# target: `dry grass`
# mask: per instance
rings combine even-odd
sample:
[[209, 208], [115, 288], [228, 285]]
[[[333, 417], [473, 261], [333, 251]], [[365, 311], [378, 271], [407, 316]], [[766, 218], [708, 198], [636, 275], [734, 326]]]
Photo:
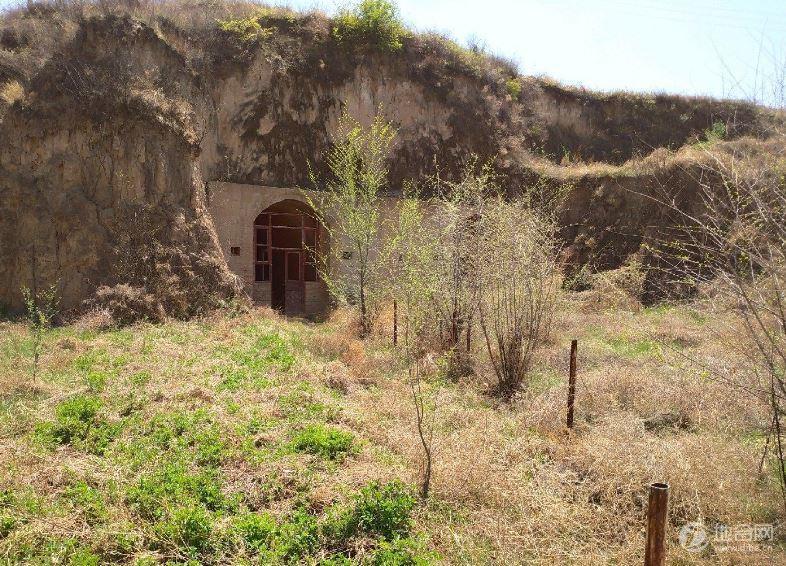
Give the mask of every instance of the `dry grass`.
[[[267, 310], [234, 317], [138, 326], [125, 330], [103, 330], [100, 314], [75, 326], [55, 329], [47, 339], [40, 383], [29, 383], [26, 330], [16, 323], [3, 323], [0, 332], [2, 407], [0, 418], [0, 487], [28, 502], [20, 521], [0, 543], [0, 553], [13, 561], [27, 546], [41, 557], [79, 548], [123, 563], [145, 556], [158, 560], [168, 555], [151, 547], [149, 525], [139, 519], [122, 494], [155, 466], [155, 460], [134, 459], [122, 446], [147, 446], [143, 424], [163, 414], [205, 412], [228, 445], [220, 467], [224, 493], [237, 494], [248, 509], [267, 509], [282, 518], [303, 502], [314, 513], [323, 512], [372, 480], [418, 482], [421, 460], [409, 388], [384, 334], [363, 344], [354, 338], [354, 319], [343, 311], [321, 325], [285, 320]], [[507, 405], [484, 394], [482, 364], [476, 377], [459, 383], [431, 382], [430, 402], [436, 409], [435, 465], [431, 500], [417, 510], [415, 528], [446, 563], [513, 563], [638, 564], [642, 559], [646, 486], [654, 480], [670, 482], [669, 549], [674, 564], [734, 563], [731, 554], [695, 555], [681, 549], [676, 537], [681, 524], [702, 518], [710, 525], [779, 522], [782, 516], [775, 477], [758, 471], [767, 414], [751, 398], [707, 376], [690, 360], [715, 360], [728, 373], [740, 373], [744, 362], [714, 338], [714, 315], [687, 307], [631, 310], [581, 309], [580, 294], [569, 299], [556, 322], [555, 339], [542, 351], [528, 389]], [[34, 432], [37, 423], [51, 420], [58, 404], [76, 393], [91, 393], [102, 399], [106, 418], [125, 427], [102, 456], [68, 444], [53, 450], [40, 445]], [[313, 421], [351, 432], [358, 441], [358, 451], [336, 464], [285, 449], [291, 436]], [[567, 347], [571, 336], [579, 339], [579, 381], [576, 428], [568, 435], [563, 426]], [[277, 362], [227, 388], [226, 376], [266, 356], [272, 340], [255, 350], [253, 339], [279, 336], [293, 364]], [[80, 479], [100, 493], [106, 512], [98, 522], [67, 494]], [[737, 556], [742, 563], [784, 561], [782, 550], [762, 549], [757, 554]], [[132, 542], [122, 551], [114, 533], [124, 533]]]

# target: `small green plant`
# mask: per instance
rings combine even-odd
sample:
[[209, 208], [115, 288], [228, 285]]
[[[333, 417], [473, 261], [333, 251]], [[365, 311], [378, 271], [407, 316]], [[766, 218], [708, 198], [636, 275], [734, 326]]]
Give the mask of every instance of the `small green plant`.
[[36, 436], [46, 444], [69, 444], [94, 454], [103, 454], [111, 441], [116, 437], [120, 430], [120, 423], [112, 424], [101, 418], [99, 412], [102, 406], [101, 401], [95, 396], [77, 395], [59, 404], [55, 411], [55, 422], [44, 422], [37, 425], [35, 432]]
[[164, 465], [140, 478], [139, 483], [129, 489], [126, 496], [127, 501], [137, 513], [145, 519], [159, 521], [165, 519], [173, 508], [185, 506], [193, 507], [200, 506], [209, 511], [230, 510], [235, 507], [235, 502], [225, 496], [222, 491], [220, 477], [215, 469], [205, 469], [191, 473], [183, 463], [176, 462]]
[[411, 526], [411, 513], [415, 504], [415, 499], [408, 487], [400, 481], [393, 481], [386, 484], [373, 482], [361, 489], [360, 493], [356, 496], [354, 513], [359, 530], [372, 534], [376, 534], [387, 540], [393, 540], [397, 537], [405, 536], [409, 534]]
[[193, 559], [210, 550], [213, 544], [213, 516], [201, 506], [184, 506], [173, 510], [167, 517], [155, 523], [153, 527], [153, 532], [156, 539], [156, 546], [164, 550], [180, 552]]
[[256, 550], [266, 549], [270, 548], [277, 532], [277, 525], [275, 520], [270, 514], [264, 513], [246, 513], [236, 517], [234, 523], [233, 528], [247, 546]]
[[64, 496], [74, 508], [79, 510], [83, 515], [88, 524], [94, 524], [99, 523], [107, 518], [107, 510], [101, 494], [96, 490], [83, 481], [79, 481], [68, 487], [65, 491]]
[[510, 97], [514, 100], [518, 100], [521, 94], [522, 90], [522, 84], [519, 78], [511, 78], [505, 82], [506, 90]]
[[341, 460], [353, 450], [354, 435], [340, 429], [319, 424], [308, 426], [296, 434], [292, 441], [292, 446], [294, 450], [317, 455], [328, 460]]
[[33, 380], [37, 380], [39, 361], [44, 338], [47, 331], [51, 328], [52, 322], [57, 312], [58, 301], [56, 285], [52, 285], [43, 291], [31, 290], [26, 287], [21, 288], [25, 307], [25, 314], [31, 333], [33, 341], [33, 365], [32, 370]]
[[291, 516], [288, 521], [280, 526], [275, 544], [275, 554], [283, 559], [283, 561], [292, 563], [301, 562], [303, 558], [314, 552], [320, 542], [319, 533], [319, 524], [317, 518], [302, 509], [298, 509]]
[[436, 563], [439, 557], [433, 552], [428, 551], [423, 542], [418, 539], [408, 537], [406, 538], [395, 538], [390, 541], [380, 541], [377, 549], [371, 557], [370, 564], [374, 566], [425, 566]]
[[402, 41], [407, 32], [399, 17], [397, 6], [388, 0], [363, 0], [351, 9], [342, 10], [335, 19], [333, 34], [337, 41], [344, 44], [359, 44], [368, 45], [385, 52], [392, 52], [399, 51], [403, 45]]
[[257, 14], [246, 18], [238, 18], [223, 20], [218, 20], [218, 26], [223, 31], [235, 35], [243, 42], [248, 42], [260, 39], [264, 39], [271, 36], [274, 31], [270, 28], [263, 28], [260, 23]]
[[725, 123], [721, 121], [717, 121], [712, 124], [711, 128], [706, 129], [704, 132], [704, 136], [707, 143], [713, 143], [725, 139], [727, 134], [727, 128]]

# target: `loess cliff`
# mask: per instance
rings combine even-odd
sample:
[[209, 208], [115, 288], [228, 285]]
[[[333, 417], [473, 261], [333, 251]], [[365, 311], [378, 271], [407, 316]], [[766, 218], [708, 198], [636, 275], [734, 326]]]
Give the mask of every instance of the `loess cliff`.
[[[210, 181], [229, 181], [270, 186], [307, 187], [309, 166], [323, 172], [323, 159], [343, 109], [366, 123], [379, 111], [396, 124], [399, 132], [391, 161], [390, 192], [395, 195], [404, 182], [432, 174], [437, 163], [443, 175], [456, 175], [470, 154], [494, 162], [502, 185], [511, 195], [533, 183], [570, 187], [561, 214], [566, 261], [599, 269], [617, 267], [673, 223], [669, 211], [652, 198], [666, 187], [679, 205], [690, 209], [696, 197], [694, 169], [701, 158], [692, 146], [720, 123], [730, 150], [767, 151], [770, 135], [781, 117], [769, 110], [739, 102], [662, 95], [604, 94], [563, 87], [546, 79], [520, 76], [512, 64], [431, 34], [406, 34], [399, 50], [387, 51], [366, 43], [338, 41], [330, 19], [319, 13], [297, 13], [242, 3], [172, 2], [125, 2], [93, 4], [41, 3], [6, 13], [0, 23], [0, 291], [0, 302], [13, 309], [21, 308], [21, 286], [57, 284], [64, 309], [78, 308], [97, 297], [112, 301], [110, 286], [122, 286], [153, 313], [189, 316], [235, 296], [239, 290], [221, 255], [208, 209]], [[220, 22], [252, 21], [247, 34]]]

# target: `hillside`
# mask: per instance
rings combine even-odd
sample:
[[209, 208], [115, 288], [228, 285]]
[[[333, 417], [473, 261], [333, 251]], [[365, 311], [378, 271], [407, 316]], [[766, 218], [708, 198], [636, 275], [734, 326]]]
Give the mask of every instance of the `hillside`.
[[399, 47], [381, 46], [369, 35], [336, 36], [337, 23], [318, 13], [298, 13], [240, 2], [170, 2], [39, 3], [4, 14], [0, 29], [0, 261], [6, 267], [0, 275], [0, 301], [14, 309], [21, 307], [20, 287], [31, 280], [34, 269], [42, 284], [60, 281], [64, 308], [78, 308], [101, 284], [127, 282], [129, 267], [119, 268], [114, 253], [117, 240], [147, 206], [156, 212], [148, 231], [170, 251], [166, 272], [178, 286], [204, 297], [207, 308], [237, 293], [221, 256], [206, 206], [211, 180], [274, 186], [308, 186], [308, 164], [323, 173], [323, 159], [342, 108], [366, 122], [379, 110], [400, 129], [390, 164], [390, 191], [395, 195], [404, 182], [433, 174], [437, 163], [443, 175], [455, 175], [470, 154], [493, 160], [502, 185], [511, 195], [534, 183], [567, 185], [571, 190], [561, 212], [566, 256], [574, 266], [589, 264], [596, 269], [617, 268], [648, 239], [656, 239], [669, 229], [669, 213], [651, 199], [666, 185], [686, 210], [695, 204], [695, 166], [702, 156], [691, 147], [715, 131], [714, 143], [761, 152], [781, 116], [748, 103], [664, 95], [604, 94], [564, 87], [542, 78], [520, 76], [512, 64], [484, 53], [468, 50], [438, 35], [403, 33]]
[[[262, 309], [238, 316], [106, 330], [98, 318], [55, 329], [46, 335], [37, 378], [30, 375], [33, 338], [22, 324], [0, 322], [0, 555], [8, 564], [355, 564], [643, 564], [647, 483], [657, 480], [671, 483], [668, 537], [669, 561], [675, 564], [780, 564], [784, 559], [782, 534], [752, 549], [724, 550], [721, 540], [701, 554], [683, 549], [676, 535], [684, 522], [704, 519], [712, 536], [713, 525], [777, 524], [782, 512], [775, 465], [760, 468], [768, 414], [748, 394], [707, 376], [715, 367], [742, 376], [749, 362], [725, 316], [699, 306], [628, 311], [618, 305], [604, 310], [587, 294], [570, 298], [560, 311], [552, 339], [542, 351], [527, 388], [509, 404], [488, 395], [490, 368], [480, 365], [475, 376], [456, 381], [430, 377], [426, 390], [434, 419], [434, 471], [430, 498], [424, 503], [414, 498], [423, 468], [411, 390], [392, 342], [388, 317], [364, 343], [356, 339], [351, 316], [341, 311], [323, 325], [286, 320]], [[569, 340], [579, 339], [576, 427], [568, 433], [563, 420]]]

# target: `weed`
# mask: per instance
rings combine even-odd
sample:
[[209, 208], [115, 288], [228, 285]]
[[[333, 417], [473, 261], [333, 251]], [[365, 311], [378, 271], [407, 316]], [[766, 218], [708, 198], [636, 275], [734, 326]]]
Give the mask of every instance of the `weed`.
[[364, 487], [356, 497], [354, 513], [360, 531], [379, 535], [387, 540], [392, 540], [400, 536], [408, 536], [411, 526], [411, 513], [415, 504], [415, 499], [409, 488], [399, 481], [395, 481], [385, 484], [374, 482]]
[[253, 513], [247, 513], [235, 517], [233, 528], [247, 546], [257, 550], [270, 548], [277, 531], [277, 525], [275, 519], [270, 515], [266, 513], [257, 514]]
[[173, 510], [169, 516], [155, 523], [153, 527], [153, 532], [157, 542], [156, 546], [163, 550], [181, 551], [191, 558], [195, 558], [210, 549], [213, 543], [213, 516], [201, 506], [185, 506]]
[[353, 450], [354, 437], [352, 433], [320, 424], [316, 424], [308, 426], [294, 436], [292, 443], [292, 448], [297, 451], [313, 454], [328, 460], [341, 460]]
[[342, 10], [336, 17], [332, 35], [342, 44], [367, 45], [385, 52], [392, 52], [399, 51], [403, 45], [402, 40], [407, 32], [399, 17], [396, 5], [388, 0], [362, 0], [352, 10]]
[[218, 20], [218, 26], [223, 31], [236, 36], [243, 42], [247, 42], [265, 39], [271, 36], [273, 32], [273, 28], [263, 28], [260, 23], [257, 14], [246, 18], [239, 18], [224, 20]]
[[522, 90], [522, 84], [519, 78], [512, 78], [507, 80], [505, 84], [506, 90], [509, 96], [514, 100], [518, 100], [521, 94]]
[[167, 516], [170, 509], [182, 506], [201, 506], [210, 511], [233, 509], [237, 504], [222, 493], [220, 478], [216, 470], [208, 469], [190, 473], [184, 464], [177, 462], [166, 464], [139, 479], [139, 483], [129, 489], [126, 496], [128, 502], [140, 516], [149, 520], [161, 520]]
[[46, 422], [40, 423], [36, 426], [35, 435], [45, 444], [69, 444], [91, 453], [101, 455], [120, 432], [121, 423], [112, 424], [99, 417], [99, 411], [102, 406], [101, 401], [96, 397], [92, 396], [78, 395], [61, 403], [55, 410], [55, 422]]
[[96, 490], [83, 481], [79, 481], [67, 488], [63, 496], [71, 503], [71, 505], [76, 509], [84, 516], [88, 524], [95, 524], [101, 522], [107, 518], [107, 510], [101, 494]]
[[370, 559], [370, 564], [374, 566], [426, 566], [435, 563], [439, 558], [437, 554], [429, 551], [421, 540], [413, 538], [401, 538], [397, 537], [390, 541], [380, 541], [379, 546]]
[[218, 389], [234, 391], [249, 383], [259, 387], [268, 387], [271, 383], [269, 373], [272, 368], [282, 372], [289, 371], [296, 361], [288, 343], [276, 332], [258, 335], [250, 346], [231, 351], [230, 358], [233, 363], [221, 366], [216, 370], [223, 377]]

